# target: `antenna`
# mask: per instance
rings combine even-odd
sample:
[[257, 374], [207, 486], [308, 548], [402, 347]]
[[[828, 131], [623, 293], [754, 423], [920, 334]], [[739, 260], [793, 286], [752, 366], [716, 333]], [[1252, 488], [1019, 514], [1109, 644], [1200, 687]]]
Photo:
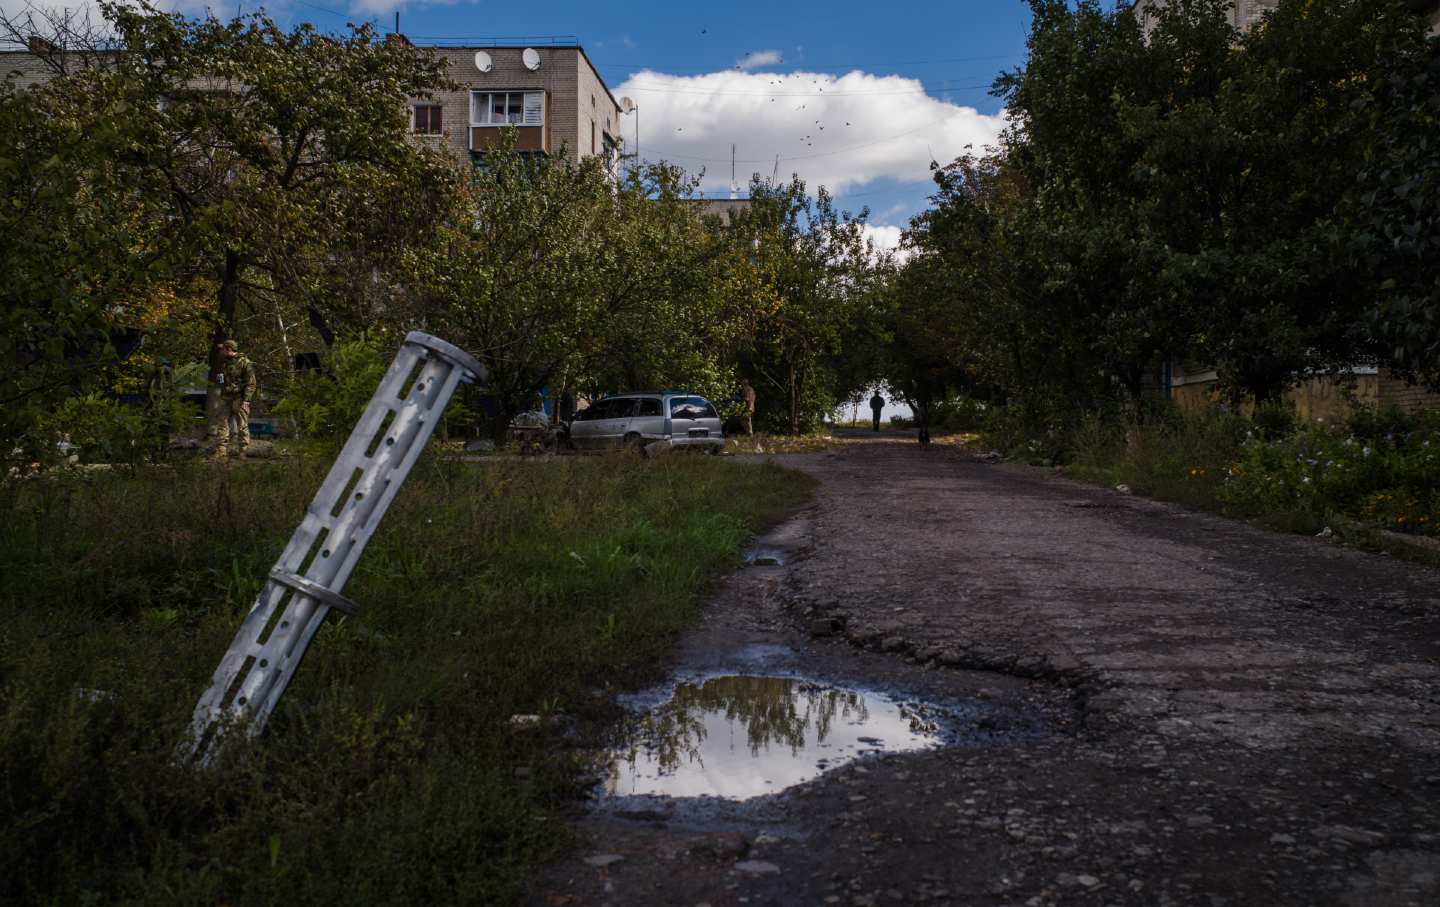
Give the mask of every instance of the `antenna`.
[[730, 199], [735, 200], [738, 195], [738, 188], [736, 182], [735, 160], [736, 150], [736, 146], [732, 142], [732, 179], [730, 185]]
[[778, 179], [778, 170], [780, 162], [780, 156], [777, 154], [772, 175], [771, 184], [775, 183]]
[[532, 72], [538, 70], [541, 66], [541, 58], [538, 52], [532, 48], [526, 47], [522, 53], [522, 62], [526, 69]]

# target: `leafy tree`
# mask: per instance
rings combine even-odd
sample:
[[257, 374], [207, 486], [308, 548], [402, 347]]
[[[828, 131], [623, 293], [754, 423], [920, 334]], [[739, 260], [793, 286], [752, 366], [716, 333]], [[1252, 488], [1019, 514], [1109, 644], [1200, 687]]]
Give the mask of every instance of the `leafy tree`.
[[1434, 263], [1440, 258], [1440, 127], [1440, 51], [1432, 41], [1429, 56], [1415, 56], [1412, 44], [1394, 58], [1373, 92], [1357, 102], [1369, 122], [1373, 138], [1357, 180], [1343, 207], [1345, 229], [1349, 232], [1352, 263], [1375, 280], [1372, 289], [1376, 303], [1368, 312], [1364, 321], [1376, 360], [1389, 363], [1400, 373], [1440, 389], [1440, 271]]
[[491, 371], [489, 394], [497, 407], [491, 428], [497, 442], [504, 439], [513, 416], [533, 405], [542, 389], [600, 392], [665, 386], [684, 387], [716, 395], [732, 384], [729, 368], [746, 317], [747, 297], [732, 293], [734, 260], [687, 203], [695, 184], [674, 168], [657, 165], [632, 173], [617, 187], [596, 158], [528, 156], [503, 146], [487, 153], [484, 166], [466, 177], [437, 244], [415, 255], [413, 301], [420, 318], [476, 355]]
[[[18, 90], [10, 82], [0, 85], [0, 209], [0, 338], [0, 442], [6, 454], [29, 433], [39, 417], [70, 396], [102, 384], [116, 357], [116, 346], [131, 347], [136, 339], [128, 331], [133, 312], [142, 305], [156, 275], [154, 262], [163, 256], [163, 243], [110, 161], [91, 152], [95, 121], [87, 115], [88, 98]], [[27, 456], [49, 450], [39, 437], [29, 437]]]
[[[409, 141], [405, 102], [446, 85], [441, 61], [402, 42], [380, 41], [366, 24], [339, 38], [321, 35], [306, 23], [287, 33], [262, 14], [226, 22], [162, 13], [149, 5], [103, 4], [101, 8], [113, 31], [116, 49], [103, 56], [103, 64], [61, 71], [42, 87], [27, 91], [21, 116], [70, 124], [78, 139], [54, 172], [39, 175], [42, 191], [62, 195], [67, 182], [80, 181], [82, 202], [98, 217], [124, 206], [134, 256], [146, 278], [168, 275], [183, 283], [201, 274], [213, 280], [213, 342], [235, 334], [242, 301], [251, 311], [274, 312], [284, 302], [310, 307], [317, 317], [324, 302], [341, 294], [319, 292], [322, 285], [352, 288], [395, 259], [397, 250], [428, 227], [424, 205], [400, 208], [412, 216], [396, 220], [395, 197], [441, 199], [450, 170], [441, 156]], [[84, 291], [102, 311], [115, 306], [114, 291], [99, 295], [109, 281], [130, 284], [129, 271], [107, 267], [103, 277], [89, 276]]]
[[862, 227], [867, 211], [855, 216], [838, 211], [824, 186], [811, 198], [803, 181], [796, 177], [789, 184], [775, 184], [757, 179], [751, 184], [751, 206], [732, 221], [729, 229], [737, 241], [751, 243], [751, 264], [767, 292], [760, 295], [770, 303], [759, 315], [754, 344], [748, 349], [741, 367], [758, 375], [762, 384], [780, 393], [786, 404], [784, 422], [789, 431], [796, 434], [814, 423], [849, 394], [850, 387], [840, 388], [834, 378], [835, 358], [842, 352], [845, 335], [864, 320], [866, 295], [874, 291], [873, 247], [863, 239]]

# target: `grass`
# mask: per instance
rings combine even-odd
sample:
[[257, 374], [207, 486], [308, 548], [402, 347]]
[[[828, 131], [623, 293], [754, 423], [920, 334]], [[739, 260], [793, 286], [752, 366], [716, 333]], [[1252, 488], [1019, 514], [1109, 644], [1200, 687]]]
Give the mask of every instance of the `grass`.
[[[692, 621], [708, 582], [737, 565], [745, 539], [806, 501], [810, 480], [779, 468], [687, 456], [650, 461], [605, 457], [469, 464], [422, 460], [391, 508], [345, 592], [363, 607], [359, 616], [327, 621], [265, 733], [210, 772], [191, 772], [171, 762], [196, 700], [318, 484], [327, 465], [302, 459], [222, 470], [195, 466], [31, 480], [0, 486], [0, 845], [0, 901], [64, 903], [330, 903], [339, 891], [355, 902], [516, 902], [533, 867], [566, 847], [563, 819], [585, 791], [577, 754], [588, 732], [614, 716], [607, 691], [650, 681], [673, 635]], [[525, 730], [510, 720], [520, 714], [565, 716], [565, 722]]]
[[1255, 521], [1271, 529], [1312, 534], [1327, 526], [1350, 525], [1349, 535], [1361, 541], [1376, 533], [1358, 531], [1363, 526], [1380, 532], [1438, 537], [1436, 518], [1440, 513], [1440, 421], [1434, 416], [1413, 416], [1402, 413], [1360, 411], [1345, 424], [1296, 425], [1292, 417], [1249, 418], [1234, 414], [1210, 414], [1125, 425], [1093, 419], [1083, 423], [1073, 437], [1075, 458], [1064, 470], [1073, 477], [1107, 486], [1126, 485], [1135, 493]]
[[823, 452], [836, 442], [827, 430], [819, 433], [794, 435], [759, 432], [749, 435], [727, 435], [725, 441], [725, 451], [737, 454], [782, 454]]

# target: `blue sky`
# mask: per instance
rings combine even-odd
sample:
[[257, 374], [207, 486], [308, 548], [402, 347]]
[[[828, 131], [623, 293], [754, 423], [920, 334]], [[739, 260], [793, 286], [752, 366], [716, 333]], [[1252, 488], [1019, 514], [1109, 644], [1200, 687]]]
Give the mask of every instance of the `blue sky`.
[[[927, 163], [953, 159], [968, 143], [979, 149], [1000, 129], [1000, 103], [987, 92], [997, 73], [1022, 64], [1029, 17], [1023, 0], [964, 0], [948, 3], [898, 3], [884, 7], [853, 2], [730, 3], [727, 7], [649, 2], [620, 5], [569, 2], [495, 4], [459, 2], [399, 4], [401, 30], [417, 43], [522, 36], [566, 36], [580, 41], [616, 96], [629, 95], [639, 105], [640, 151], [646, 159], [666, 158], [696, 173], [704, 167], [706, 194], [729, 194], [731, 144], [736, 145], [736, 176], [743, 189], [751, 173], [791, 175], [831, 187], [846, 210], [869, 207], [877, 241], [890, 245], [932, 190]], [[390, 0], [361, 0], [348, 6], [334, 0], [269, 7], [280, 21], [309, 19], [321, 27], [343, 27], [346, 16], [392, 27], [397, 6]], [[633, 152], [636, 114], [624, 118], [624, 140]]]

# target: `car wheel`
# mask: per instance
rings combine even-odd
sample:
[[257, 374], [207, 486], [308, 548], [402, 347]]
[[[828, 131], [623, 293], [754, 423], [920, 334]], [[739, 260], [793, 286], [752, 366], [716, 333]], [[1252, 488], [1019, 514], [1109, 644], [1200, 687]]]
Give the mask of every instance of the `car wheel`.
[[646, 443], [641, 435], [633, 433], [625, 436], [623, 443], [624, 450], [628, 453], [644, 456]]

